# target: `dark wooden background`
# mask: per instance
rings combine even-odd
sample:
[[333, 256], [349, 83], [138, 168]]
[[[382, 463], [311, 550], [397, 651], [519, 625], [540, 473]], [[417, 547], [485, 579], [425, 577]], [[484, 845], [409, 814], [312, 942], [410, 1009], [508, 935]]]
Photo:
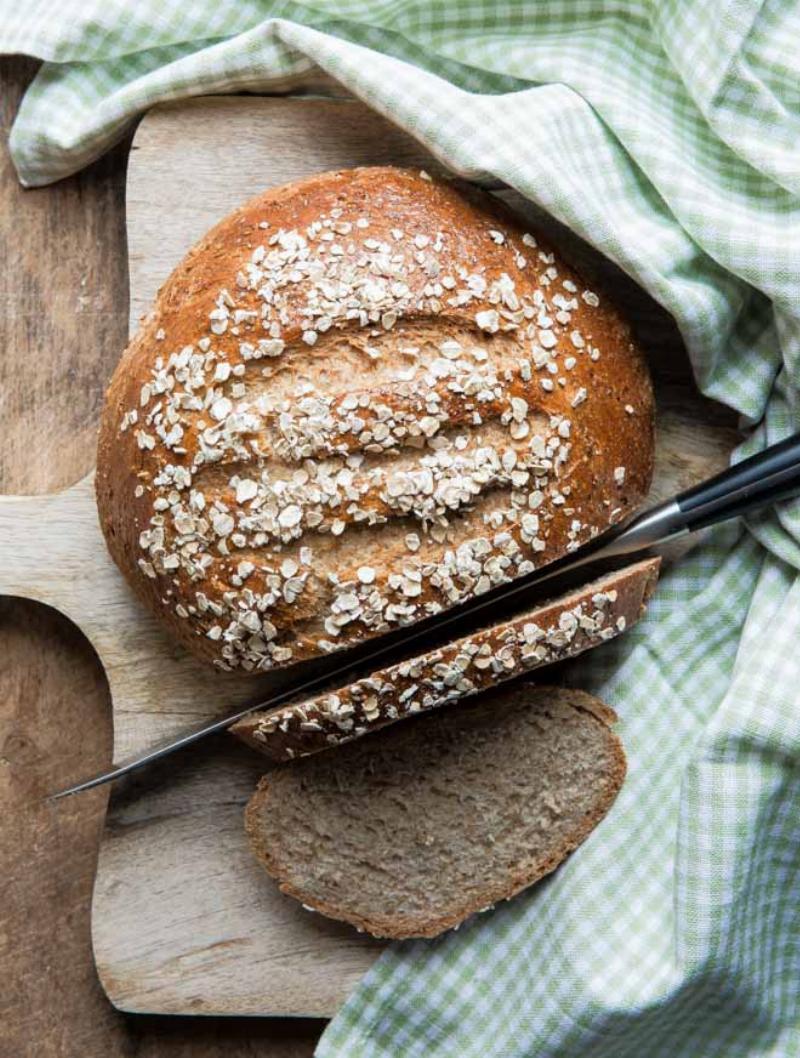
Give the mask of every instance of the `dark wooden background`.
[[[75, 776], [107, 766], [111, 751], [111, 709], [102, 669], [89, 644], [70, 622], [45, 606], [0, 597], [0, 1058], [250, 1058], [308, 1058], [324, 1023], [304, 1020], [159, 1018], [122, 1016], [108, 1004], [95, 975], [90, 944], [90, 905], [93, 876], [107, 793], [101, 790], [53, 805], [43, 799]], [[124, 178], [129, 139], [84, 172], [48, 188], [22, 191], [5, 148], [11, 122], [37, 64], [19, 58], [0, 60], [0, 110], [3, 136], [0, 151], [0, 493], [46, 493], [72, 484], [92, 468], [96, 428], [103, 391], [126, 340], [128, 299], [124, 212]]]

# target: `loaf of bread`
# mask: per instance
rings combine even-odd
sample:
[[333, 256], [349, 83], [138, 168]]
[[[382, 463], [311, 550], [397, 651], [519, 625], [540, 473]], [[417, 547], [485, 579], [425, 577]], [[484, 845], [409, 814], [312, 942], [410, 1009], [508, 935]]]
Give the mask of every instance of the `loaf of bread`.
[[550, 872], [584, 840], [611, 807], [627, 771], [623, 747], [608, 725], [617, 719], [612, 710], [582, 691], [520, 685], [482, 695], [478, 701], [421, 717], [349, 745], [338, 751], [273, 768], [262, 780], [246, 811], [246, 827], [254, 853], [282, 890], [311, 908], [384, 938], [430, 937], [458, 924], [473, 913], [512, 896]]
[[232, 733], [273, 760], [286, 760], [315, 753], [359, 737], [414, 714], [434, 709], [539, 668], [577, 655], [620, 634], [638, 620], [656, 584], [660, 559], [647, 559], [597, 579], [572, 592], [542, 604], [510, 620], [479, 630], [472, 635], [366, 676], [343, 688], [269, 711], [250, 714], [231, 727]]
[[489, 197], [403, 170], [376, 167], [329, 173], [263, 193], [218, 224], [177, 266], [115, 371], [103, 413], [98, 449], [97, 498], [102, 527], [113, 558], [141, 597], [191, 651], [224, 669], [258, 672], [343, 648], [445, 609], [576, 549], [639, 506], [649, 487], [653, 458], [653, 398], [645, 363], [619, 313], [554, 252]]

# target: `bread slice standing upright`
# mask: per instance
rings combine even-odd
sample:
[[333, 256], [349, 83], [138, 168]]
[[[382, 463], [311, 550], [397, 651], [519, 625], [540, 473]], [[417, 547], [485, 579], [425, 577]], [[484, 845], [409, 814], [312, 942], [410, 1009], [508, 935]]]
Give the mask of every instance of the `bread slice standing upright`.
[[314, 753], [349, 741], [408, 716], [444, 706], [541, 667], [574, 656], [616, 637], [639, 619], [654, 588], [660, 560], [652, 557], [605, 575], [565, 595], [548, 601], [505, 622], [484, 628], [467, 637], [380, 670], [339, 689], [269, 711], [252, 713], [229, 729], [255, 749], [276, 760], [289, 759]]

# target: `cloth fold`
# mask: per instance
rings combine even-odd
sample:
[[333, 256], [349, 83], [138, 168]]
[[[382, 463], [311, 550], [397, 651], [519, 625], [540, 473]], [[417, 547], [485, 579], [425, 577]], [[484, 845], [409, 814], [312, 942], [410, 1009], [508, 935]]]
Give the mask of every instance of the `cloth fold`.
[[[497, 4], [490, 0], [346, 0], [179, 4], [171, 0], [41, 0], [26, 5], [0, 0], [0, 48], [45, 59], [20, 108], [9, 142], [21, 181], [41, 185], [83, 167], [112, 144], [137, 114], [158, 101], [206, 93], [284, 90], [321, 70], [423, 142], [451, 170], [474, 180], [501, 179], [590, 242], [646, 288], [676, 319], [702, 392], [735, 408], [749, 432], [737, 459], [797, 430], [800, 371], [800, 6], [790, 0], [556, 0]], [[764, 1058], [800, 1054], [800, 651], [800, 503], [792, 502], [747, 521], [717, 528], [663, 579], [646, 619], [626, 636], [572, 666], [568, 679], [597, 693], [617, 709], [631, 769], [614, 811], [554, 876], [506, 905], [435, 941], [392, 945], [324, 1033], [317, 1054], [353, 1058], [579, 1058]]]

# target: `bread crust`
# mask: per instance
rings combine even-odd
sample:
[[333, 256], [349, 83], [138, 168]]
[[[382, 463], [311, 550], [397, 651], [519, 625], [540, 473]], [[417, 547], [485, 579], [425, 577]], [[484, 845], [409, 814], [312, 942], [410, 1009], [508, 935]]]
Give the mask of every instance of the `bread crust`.
[[[496, 880], [477, 896], [460, 902], [451, 897], [447, 910], [421, 919], [419, 915], [360, 913], [351, 906], [346, 908], [319, 897], [311, 888], [298, 885], [291, 877], [291, 865], [282, 861], [279, 849], [266, 839], [261, 818], [270, 811], [270, 799], [279, 796], [284, 769], [300, 767], [311, 762], [278, 766], [261, 779], [245, 810], [245, 827], [252, 850], [263, 867], [277, 881], [281, 891], [326, 916], [348, 922], [358, 929], [379, 937], [395, 939], [418, 937], [430, 938], [459, 925], [470, 915], [513, 897], [551, 872], [584, 841], [610, 809], [625, 779], [627, 764], [622, 743], [610, 727], [618, 719], [611, 708], [583, 691], [525, 684], [487, 696], [442, 715], [445, 722], [452, 721], [454, 730], [472, 718], [485, 722], [488, 708], [493, 726], [502, 714], [554, 705], [582, 713], [604, 730], [611, 760], [602, 780], [595, 786], [596, 798], [592, 808], [580, 821], [569, 836], [537, 861], [512, 871], [510, 877]], [[413, 747], [415, 741], [425, 736], [425, 724], [435, 718], [424, 717], [421, 724], [408, 724], [376, 737], [377, 743], [384, 737], [402, 739]]]
[[647, 494], [653, 467], [653, 397], [645, 362], [620, 314], [556, 254], [487, 196], [401, 169], [375, 168], [327, 173], [263, 193], [218, 223], [169, 277], [113, 376], [101, 420], [96, 484], [100, 522], [112, 556], [139, 596], [191, 652], [221, 667], [258, 672], [340, 649], [428, 615], [561, 556], [628, 515]]
[[542, 667], [572, 657], [619, 635], [639, 619], [656, 584], [660, 559], [645, 559], [499, 624], [487, 628], [435, 650], [370, 675], [344, 688], [265, 712], [249, 714], [230, 728], [231, 732], [254, 749], [276, 761], [289, 760], [330, 749], [418, 713], [445, 706]]

